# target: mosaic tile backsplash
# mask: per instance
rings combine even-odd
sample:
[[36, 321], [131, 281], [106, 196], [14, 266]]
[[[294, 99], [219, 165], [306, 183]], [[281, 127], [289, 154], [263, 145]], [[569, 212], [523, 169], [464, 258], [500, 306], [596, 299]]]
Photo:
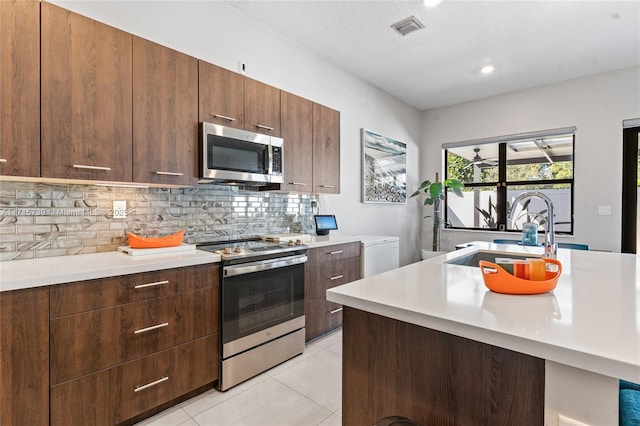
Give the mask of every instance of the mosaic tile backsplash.
[[[256, 237], [261, 234], [297, 232], [312, 233], [314, 229], [312, 203], [317, 196], [295, 194], [247, 191], [234, 186], [206, 185], [188, 188], [143, 188], [103, 187], [91, 185], [55, 184], [7, 181], [0, 183], [0, 261], [112, 251], [127, 244], [126, 232], [152, 237], [167, 235], [185, 229], [185, 242], [194, 243]], [[126, 201], [126, 219], [114, 219], [113, 201]]]

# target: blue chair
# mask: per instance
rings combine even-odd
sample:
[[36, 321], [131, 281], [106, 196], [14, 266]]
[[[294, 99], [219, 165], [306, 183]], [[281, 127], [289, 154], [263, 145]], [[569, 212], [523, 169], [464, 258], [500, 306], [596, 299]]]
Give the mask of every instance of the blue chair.
[[640, 385], [634, 383], [620, 380], [619, 403], [619, 426], [634, 426], [640, 424]]
[[[588, 250], [590, 249], [588, 244], [576, 243], [569, 243], [557, 242], [558, 248], [562, 248], [578, 250]], [[521, 240], [507, 239], [494, 239], [492, 243], [501, 244], [515, 244], [522, 245]]]

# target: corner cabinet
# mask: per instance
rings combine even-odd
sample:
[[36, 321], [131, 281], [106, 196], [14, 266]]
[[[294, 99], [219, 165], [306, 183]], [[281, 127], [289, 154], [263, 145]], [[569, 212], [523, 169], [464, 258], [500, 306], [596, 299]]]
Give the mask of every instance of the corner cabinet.
[[198, 63], [197, 59], [147, 40], [133, 36], [133, 178], [134, 182], [174, 185], [195, 185], [197, 181], [195, 171], [198, 152], [196, 142], [198, 138]]
[[330, 288], [360, 279], [361, 263], [360, 241], [351, 243], [339, 244], [309, 249], [307, 253], [308, 260], [305, 269], [305, 317], [306, 341], [310, 341], [342, 326], [342, 306], [326, 300], [326, 290]]
[[313, 103], [313, 192], [318, 194], [325, 193], [337, 194], [340, 193], [340, 113], [330, 108]]
[[0, 425], [49, 425], [49, 287], [42, 287], [30, 289], [0, 292]]
[[42, 77], [41, 81], [42, 101], [42, 137], [41, 141], [42, 177], [131, 182], [132, 175], [132, 35], [43, 1], [41, 8], [42, 56]]
[[0, 75], [0, 148], [0, 175], [36, 177], [40, 175], [40, 1], [24, 1], [2, 0], [0, 4]]
[[51, 286], [50, 353], [50, 375], [51, 425], [87, 424], [110, 425], [149, 416], [162, 407], [204, 387], [210, 387], [218, 377], [218, 265], [201, 265]]

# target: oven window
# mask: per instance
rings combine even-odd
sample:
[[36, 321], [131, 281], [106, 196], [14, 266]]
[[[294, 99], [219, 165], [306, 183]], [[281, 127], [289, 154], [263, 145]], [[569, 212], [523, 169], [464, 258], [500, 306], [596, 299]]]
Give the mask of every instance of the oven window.
[[268, 145], [225, 138], [220, 136], [208, 134], [207, 137], [207, 168], [214, 170], [224, 170], [245, 172], [249, 173], [264, 174], [268, 174]]
[[222, 338], [224, 344], [237, 339], [304, 315], [304, 264], [291, 266], [224, 278], [222, 284]]

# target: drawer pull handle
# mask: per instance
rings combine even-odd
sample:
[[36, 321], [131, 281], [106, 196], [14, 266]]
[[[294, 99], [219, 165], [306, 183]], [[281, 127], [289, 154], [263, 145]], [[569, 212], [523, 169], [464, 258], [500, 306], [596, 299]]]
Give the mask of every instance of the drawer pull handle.
[[176, 176], [183, 176], [184, 174], [180, 172], [170, 172], [160, 171], [156, 171], [155, 174], [157, 175]]
[[105, 171], [109, 171], [112, 169], [109, 167], [93, 166], [85, 165], [75, 164], [74, 163], [73, 168], [83, 169], [96, 170]]
[[209, 114], [215, 118], [217, 118], [232, 122], [237, 120], [235, 118], [222, 115], [216, 114], [211, 114], [211, 113]]
[[159, 384], [169, 380], [169, 376], [165, 376], [160, 379], [157, 380], [144, 385], [135, 387], [134, 392], [139, 392]]
[[330, 280], [333, 280], [331, 281], [335, 280], [340, 279], [344, 277], [344, 275], [336, 275], [338, 276], [331, 277]]
[[289, 182], [290, 185], [294, 185], [305, 186], [307, 185], [307, 183], [295, 182]]
[[134, 334], [138, 334], [154, 330], [168, 326], [169, 324], [170, 323], [166, 322], [164, 323], [163, 323], [148, 327], [140, 329], [134, 331]]
[[318, 185], [322, 188], [335, 188], [335, 185], [324, 185], [320, 184], [322, 185]]
[[259, 124], [256, 124], [256, 126], [257, 128], [269, 131], [273, 131], [274, 129], [275, 128]]
[[144, 284], [137, 285], [133, 288], [135, 289], [139, 289], [156, 286], [167, 284], [170, 282], [167, 280], [163, 281], [160, 281]]
[[0, 159], [0, 163], [6, 163], [7, 161], [7, 159], [1, 158]]
[[337, 251], [333, 251], [328, 254], [334, 255], [343, 253], [343, 250], [339, 250]]
[[343, 310], [343, 307], [341, 307], [330, 311], [330, 314], [334, 314], [339, 312]]

